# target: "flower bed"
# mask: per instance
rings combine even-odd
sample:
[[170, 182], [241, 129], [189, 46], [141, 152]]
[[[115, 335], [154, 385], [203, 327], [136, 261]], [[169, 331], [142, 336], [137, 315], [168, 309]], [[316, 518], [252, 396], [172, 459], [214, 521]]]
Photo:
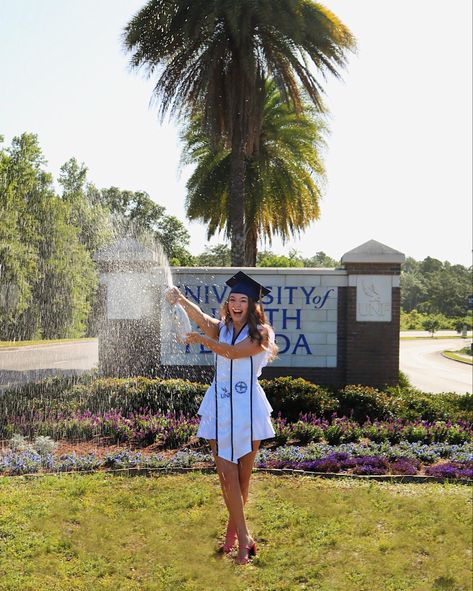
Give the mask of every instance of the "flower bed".
[[[473, 444], [467, 443], [461, 445], [441, 444], [424, 444], [403, 442], [397, 445], [372, 443], [365, 444], [342, 444], [337, 446], [313, 443], [305, 447], [293, 446], [280, 447], [273, 450], [261, 448], [256, 457], [256, 468], [281, 468], [321, 472], [340, 473], [364, 475], [394, 475], [398, 474], [411, 475], [428, 475], [456, 479], [473, 479]], [[43, 452], [31, 449], [6, 450], [0, 457], [0, 475], [16, 475], [42, 472], [46, 473], [130, 468], [161, 469], [188, 468], [193, 466], [206, 467], [213, 466], [213, 460], [210, 454], [192, 450], [181, 450], [176, 453], [148, 453], [126, 449], [117, 450], [101, 455], [94, 453], [78, 454], [74, 452], [56, 455], [43, 446]]]
[[186, 444], [196, 434], [199, 420], [197, 416], [187, 416], [181, 413], [156, 414], [152, 413], [131, 413], [127, 415], [117, 412], [111, 412], [100, 414], [94, 414], [89, 411], [76, 413], [69, 417], [59, 417], [55, 419], [43, 419], [27, 421], [23, 419], [11, 420], [5, 430], [12, 434], [17, 433], [30, 437], [38, 435], [49, 436], [56, 440], [79, 441], [89, 441], [98, 437], [107, 437], [110, 443], [132, 443], [139, 447], [144, 447], [157, 442], [164, 449], [174, 449]]
[[[195, 415], [207, 387], [203, 384], [176, 379], [169, 380], [138, 377], [128, 378], [98, 378], [93, 375], [70, 377], [54, 377], [2, 392], [0, 399], [0, 438], [9, 438], [13, 433], [7, 428], [11, 422], [28, 424], [43, 421], [50, 422], [87, 411], [97, 415], [116, 412], [126, 417], [130, 414], [165, 414], [169, 413]], [[421, 392], [405, 384], [380, 390], [366, 386], [348, 385], [338, 389], [332, 389], [298, 378], [286, 377], [260, 381], [274, 410], [274, 416], [281, 415], [292, 422], [297, 422], [300, 412], [313, 414], [329, 421], [335, 411], [339, 417], [345, 416], [361, 425], [368, 419], [372, 421], [385, 421], [394, 419], [436, 421], [459, 421], [473, 422], [473, 395], [450, 393], [434, 394]]]
[[466, 421], [428, 421], [422, 420], [410, 421], [403, 419], [396, 419], [381, 421], [377, 420], [373, 421], [368, 420], [361, 424], [347, 417], [338, 417], [334, 413], [330, 421], [309, 413], [300, 416], [296, 422], [291, 422], [279, 415], [273, 422], [276, 433], [275, 440], [280, 446], [292, 441], [304, 443], [323, 441], [334, 445], [342, 443], [355, 442], [363, 438], [378, 442], [384, 442], [397, 443], [401, 441], [430, 443], [441, 442], [456, 444], [473, 441], [473, 429], [471, 424]]
[[[473, 432], [473, 397], [448, 393], [433, 396], [404, 386], [382, 391], [365, 386], [349, 385], [333, 391], [302, 379], [284, 377], [262, 382], [273, 408], [274, 438], [264, 442], [256, 462], [262, 467], [282, 467], [324, 472], [328, 471], [357, 474], [442, 474], [454, 478], [468, 477], [471, 473]], [[38, 471], [64, 471], [124, 467], [165, 467], [169, 461], [192, 465], [198, 452], [182, 451], [183, 447], [198, 449], [205, 443], [196, 437], [199, 420], [195, 413], [207, 386], [186, 381], [138, 378], [118, 379], [89, 377], [83, 380], [69, 379], [52, 379], [4, 393], [0, 399], [0, 438], [9, 439], [15, 435], [38, 439], [32, 449], [20, 437], [11, 449], [0, 455], [0, 474], [19, 474]], [[128, 448], [96, 454], [92, 442]], [[47, 438], [71, 443], [71, 449], [59, 453]]]
[[402, 442], [398, 444], [367, 442], [365, 443], [351, 443], [336, 445], [332, 445], [320, 443], [313, 443], [306, 446], [283, 446], [273, 450], [267, 449], [259, 449], [256, 462], [265, 463], [275, 461], [293, 463], [315, 460], [337, 453], [347, 454], [354, 457], [373, 456], [382, 456], [393, 462], [400, 459], [416, 460], [424, 464], [430, 465], [445, 459], [462, 462], [473, 461], [473, 443], [455, 444], [436, 443], [429, 444]]
[[149, 454], [128, 450], [113, 452], [101, 457], [93, 453], [79, 455], [74, 452], [56, 457], [51, 454], [42, 455], [34, 451], [8, 452], [0, 456], [0, 475], [15, 475], [40, 473], [50, 473], [97, 470], [107, 468], [112, 469], [135, 468], [168, 468], [168, 469], [189, 467], [204, 464], [210, 465], [212, 455], [191, 451], [181, 451], [169, 458], [161, 454]]
[[[88, 411], [54, 419], [27, 420], [23, 417], [11, 420], [4, 429], [12, 435], [18, 433], [30, 437], [38, 435], [50, 436], [56, 440], [87, 441], [99, 437], [107, 437], [111, 443], [129, 443], [139, 447], [144, 447], [157, 442], [163, 449], [175, 449], [187, 444], [195, 437], [199, 420], [196, 415], [147, 413], [129, 413], [125, 415], [116, 411], [96, 415]], [[274, 444], [284, 445], [289, 442], [305, 444], [322, 441], [334, 445], [367, 439], [376, 442], [398, 443], [402, 441], [429, 443], [441, 442], [456, 444], [473, 441], [473, 430], [471, 425], [465, 421], [409, 421], [401, 419], [366, 421], [361, 424], [347, 417], [337, 417], [335, 412], [329, 421], [308, 413], [300, 416], [296, 422], [290, 422], [280, 415], [273, 419], [275, 431]]]
[[[387, 474], [397, 474], [412, 475], [423, 474], [442, 477], [473, 479], [473, 448], [472, 444], [435, 446], [413, 444], [409, 448], [408, 445], [387, 447], [376, 449], [376, 445], [328, 446], [310, 446], [306, 448], [294, 447], [281, 448], [269, 453], [264, 451], [260, 452], [257, 461], [257, 468], [268, 468], [304, 470], [314, 472], [328, 472], [335, 473], [344, 472], [363, 475], [374, 474], [382, 475]], [[441, 460], [446, 457], [456, 458], [446, 462]], [[433, 465], [426, 465], [431, 461], [436, 463]]]

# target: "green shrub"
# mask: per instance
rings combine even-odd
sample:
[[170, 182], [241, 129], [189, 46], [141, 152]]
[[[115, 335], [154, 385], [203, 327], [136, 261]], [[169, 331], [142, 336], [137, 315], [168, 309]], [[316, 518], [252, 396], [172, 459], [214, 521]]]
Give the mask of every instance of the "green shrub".
[[399, 388], [412, 388], [412, 385], [407, 374], [400, 370], [399, 373], [398, 384]]
[[285, 445], [288, 441], [291, 436], [292, 432], [290, 423], [288, 424], [287, 420], [279, 415], [279, 416], [274, 418], [272, 421], [275, 433], [273, 440], [276, 445], [281, 446]]
[[339, 414], [343, 416], [348, 416], [357, 421], [362, 422], [368, 418], [372, 420], [379, 419], [387, 419], [396, 417], [400, 409], [399, 402], [397, 398], [379, 390], [368, 386], [354, 385], [348, 385], [337, 391], [335, 395], [339, 402]]
[[456, 420], [461, 419], [469, 421], [473, 420], [473, 396], [469, 394], [462, 395], [453, 392], [449, 393], [425, 393], [415, 389], [409, 388], [405, 389], [399, 388], [388, 389], [388, 393], [398, 398], [399, 402], [398, 418], [410, 420], [426, 420], [430, 421], [443, 420]]
[[2, 417], [2, 423], [6, 423], [7, 419], [21, 416], [38, 419], [56, 418], [60, 415], [70, 414], [77, 410], [81, 402], [72, 391], [73, 386], [80, 382], [86, 392], [89, 384], [93, 382], [94, 376], [90, 375], [63, 377], [57, 376], [49, 377], [39, 382], [32, 382], [13, 389], [4, 391], [0, 396], [0, 417]]
[[342, 418], [336, 418], [325, 430], [324, 435], [327, 442], [332, 445], [336, 445], [342, 443], [357, 442], [362, 435], [363, 431], [359, 424], [350, 420]]
[[396, 429], [392, 423], [375, 422], [374, 424], [368, 423], [363, 426], [363, 436], [375, 442], [380, 443], [388, 440], [391, 443], [398, 443], [401, 439], [401, 434], [399, 429]]
[[431, 443], [432, 437], [430, 432], [426, 426], [418, 424], [410, 424], [412, 425], [407, 425], [402, 428], [401, 433], [402, 439], [412, 442]]
[[324, 437], [324, 431], [322, 427], [318, 425], [314, 425], [303, 421], [298, 421], [292, 425], [292, 431], [291, 436], [301, 444], [305, 445], [310, 442], [322, 441]]
[[202, 384], [190, 382], [180, 379], [152, 379], [141, 377], [135, 378], [101, 378], [89, 385], [77, 385], [73, 387], [72, 392], [81, 402], [81, 410], [87, 410], [96, 413], [115, 411], [125, 414], [132, 412], [172, 413], [179, 412], [190, 414], [196, 413], [207, 387]]
[[325, 388], [319, 385], [314, 384], [302, 378], [280, 377], [269, 380], [261, 380], [260, 382], [273, 408], [275, 415], [280, 413], [290, 421], [296, 421], [301, 413], [313, 413], [318, 416], [328, 418], [332, 413], [338, 409], [338, 403], [335, 397]]
[[449, 402], [452, 408], [452, 413], [454, 413], [456, 418], [464, 418], [467, 422], [473, 423], [473, 394], [467, 394], [463, 395], [457, 395], [451, 398]]
[[36, 432], [38, 435], [51, 437], [56, 440], [81, 441], [91, 441], [98, 433], [98, 429], [91, 420], [74, 418], [68, 418], [58, 421], [49, 421], [41, 422], [36, 424]]
[[98, 435], [108, 438], [110, 442], [115, 444], [132, 441], [134, 434], [133, 429], [128, 422], [117, 419], [117, 417], [109, 416], [111, 417], [106, 417], [100, 422]]
[[167, 429], [162, 440], [157, 439], [157, 442], [162, 444], [165, 449], [177, 449], [187, 444], [197, 433], [197, 425], [190, 422], [182, 422], [171, 428]]
[[445, 441], [450, 444], [461, 444], [471, 440], [468, 433], [458, 425], [451, 425], [448, 429], [446, 436]]

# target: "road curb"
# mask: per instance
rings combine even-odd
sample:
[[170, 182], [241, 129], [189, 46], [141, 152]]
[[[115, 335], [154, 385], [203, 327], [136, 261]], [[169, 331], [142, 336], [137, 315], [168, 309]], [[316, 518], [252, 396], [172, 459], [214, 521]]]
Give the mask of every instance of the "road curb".
[[472, 362], [469, 361], [465, 359], [465, 360], [453, 358], [445, 354], [451, 351], [442, 351], [441, 354], [444, 358], [471, 366], [473, 366]]

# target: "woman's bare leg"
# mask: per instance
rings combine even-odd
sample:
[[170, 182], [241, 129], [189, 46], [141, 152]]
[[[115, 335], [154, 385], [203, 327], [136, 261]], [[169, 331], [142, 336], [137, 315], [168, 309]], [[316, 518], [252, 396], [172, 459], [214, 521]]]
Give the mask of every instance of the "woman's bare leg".
[[[240, 547], [246, 546], [250, 541], [244, 513], [244, 508], [239, 479], [239, 465], [219, 457], [214, 451], [214, 456], [224, 498], [229, 514], [230, 519], [229, 521], [235, 528], [239, 542]], [[213, 450], [216, 448], [211, 444]]]
[[210, 440], [210, 444], [216, 464], [224, 499], [229, 513], [229, 518], [227, 526], [227, 532], [237, 532], [240, 547], [242, 548], [241, 557], [246, 556], [244, 548], [250, 543], [251, 539], [247, 528], [243, 509], [248, 499], [250, 477], [252, 472], [255, 458], [261, 441], [253, 441], [253, 451], [239, 459], [238, 465], [218, 457], [216, 453], [216, 445], [215, 440]]
[[231, 532], [236, 533], [236, 525], [233, 521], [228, 500], [226, 492], [225, 483], [225, 479], [219, 467], [217, 458], [216, 441], [214, 440], [209, 440], [210, 447], [211, 447], [214, 459], [216, 465], [221, 487], [224, 499], [227, 509], [229, 513], [229, 517], [227, 525], [227, 534]]
[[248, 499], [249, 489], [250, 480], [256, 456], [260, 445], [260, 441], [256, 440], [253, 443], [253, 451], [240, 458], [238, 466], [239, 468], [239, 472], [240, 488], [243, 500], [243, 504], [245, 505]]

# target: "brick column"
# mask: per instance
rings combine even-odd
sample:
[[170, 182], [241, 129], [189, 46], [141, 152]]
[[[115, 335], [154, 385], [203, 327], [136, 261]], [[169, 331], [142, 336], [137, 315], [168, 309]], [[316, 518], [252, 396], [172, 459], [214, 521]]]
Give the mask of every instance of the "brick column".
[[378, 387], [397, 384], [399, 375], [400, 292], [400, 277], [401, 265], [405, 258], [404, 254], [371, 239], [366, 243], [346, 253], [341, 260], [348, 274], [348, 282], [346, 302], [345, 384], [360, 384]]

